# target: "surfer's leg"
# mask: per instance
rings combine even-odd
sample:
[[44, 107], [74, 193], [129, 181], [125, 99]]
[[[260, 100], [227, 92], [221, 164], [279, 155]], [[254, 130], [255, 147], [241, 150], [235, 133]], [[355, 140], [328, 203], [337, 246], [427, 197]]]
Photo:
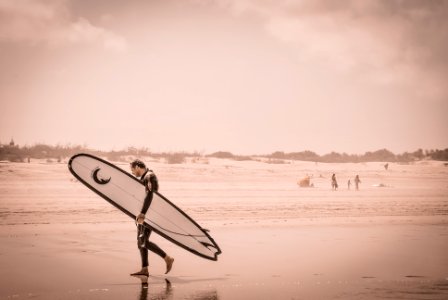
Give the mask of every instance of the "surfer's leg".
[[152, 232], [153, 231], [145, 227], [144, 232], [144, 238], [143, 245], [146, 249], [151, 251], [164, 258], [166, 257], [166, 253], [157, 245], [149, 240], [149, 238]]
[[165, 274], [169, 272], [171, 270], [174, 260], [175, 259], [171, 257], [164, 252], [159, 246], [154, 243], [150, 241], [149, 242], [149, 237], [152, 231], [148, 229], [145, 229], [149, 232], [147, 234], [147, 238], [145, 241], [145, 248], [155, 253], [164, 259], [166, 264], [166, 272]]
[[148, 267], [149, 263], [148, 262], [148, 250], [145, 248], [141, 248], [139, 249], [141, 258], [142, 268], [147, 267]]
[[172, 268], [172, 266], [174, 262], [174, 258], [173, 258], [168, 255], [167, 254], [164, 258], [166, 265], [166, 270], [165, 274], [167, 274]]
[[144, 226], [140, 225], [137, 225], [137, 244], [140, 254], [141, 258], [142, 268], [141, 270], [130, 275], [149, 275], [148, 268], [148, 251], [145, 246], [145, 240], [146, 236], [144, 230]]
[[166, 257], [166, 253], [157, 245], [154, 243], [150, 241], [147, 241], [146, 244], [146, 248], [151, 251], [155, 253], [161, 257], [164, 258]]
[[140, 253], [141, 257], [142, 267], [146, 267], [149, 265], [148, 260], [148, 250], [146, 247], [147, 236], [146, 228], [142, 225], [138, 224], [140, 225], [137, 225], [138, 229], [138, 234], [137, 238], [138, 246]]

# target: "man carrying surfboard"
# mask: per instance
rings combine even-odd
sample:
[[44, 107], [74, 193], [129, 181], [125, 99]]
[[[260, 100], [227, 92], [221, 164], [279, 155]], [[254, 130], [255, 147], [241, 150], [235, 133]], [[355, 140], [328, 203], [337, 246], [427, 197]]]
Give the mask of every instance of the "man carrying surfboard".
[[148, 169], [142, 161], [137, 159], [130, 163], [131, 173], [138, 178], [144, 184], [146, 192], [146, 196], [142, 207], [140, 213], [136, 218], [137, 230], [137, 242], [141, 257], [142, 267], [140, 271], [130, 274], [133, 275], [142, 275], [149, 276], [148, 267], [148, 250], [152, 251], [164, 259], [166, 264], [166, 274], [171, 270], [174, 260], [175, 259], [168, 255], [154, 243], [149, 240], [152, 230], [149, 228], [143, 225], [145, 218], [145, 214], [147, 213], [153, 197], [153, 191], [157, 192], [159, 187], [157, 178], [153, 171]]

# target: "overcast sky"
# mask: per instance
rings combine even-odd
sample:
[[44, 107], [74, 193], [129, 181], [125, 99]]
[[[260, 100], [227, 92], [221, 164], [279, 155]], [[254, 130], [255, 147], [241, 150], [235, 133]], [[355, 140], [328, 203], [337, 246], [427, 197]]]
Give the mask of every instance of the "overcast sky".
[[12, 137], [20, 145], [40, 143], [57, 144], [82, 144], [103, 150], [120, 149], [130, 146], [147, 147], [154, 151], [202, 151], [208, 153], [220, 150], [243, 154], [258, 154], [310, 150], [322, 154], [330, 152], [362, 153], [385, 148], [397, 153], [416, 149], [448, 148], [448, 1], [380, 1], [218, 0], [214, 1], [186, 0], [171, 1], [119, 0], [0, 0], [0, 143], [8, 143]]

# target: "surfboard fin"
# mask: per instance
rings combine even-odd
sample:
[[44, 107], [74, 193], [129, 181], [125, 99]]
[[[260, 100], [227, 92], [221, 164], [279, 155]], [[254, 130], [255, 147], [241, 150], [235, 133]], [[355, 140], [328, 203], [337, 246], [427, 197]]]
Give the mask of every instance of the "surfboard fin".
[[210, 250], [213, 250], [211, 249], [210, 248], [210, 247], [217, 250], [216, 246], [212, 244], [205, 242], [200, 242], [203, 246]]

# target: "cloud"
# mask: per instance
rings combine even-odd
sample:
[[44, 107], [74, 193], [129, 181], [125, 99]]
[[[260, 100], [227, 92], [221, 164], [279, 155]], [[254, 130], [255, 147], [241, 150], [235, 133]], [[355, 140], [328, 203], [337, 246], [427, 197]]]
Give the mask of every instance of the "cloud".
[[16, 42], [43, 43], [54, 46], [71, 44], [94, 43], [100, 43], [105, 49], [118, 52], [122, 52], [126, 50], [128, 46], [126, 39], [110, 30], [103, 27], [92, 24], [87, 18], [80, 16], [73, 16], [68, 7], [69, 2], [62, 0], [0, 0], [0, 42]]
[[217, 0], [216, 3], [238, 15], [256, 15], [263, 20], [266, 31], [275, 38], [295, 47], [297, 56], [302, 62], [312, 62], [318, 64], [325, 64], [343, 72], [362, 73], [362, 77], [370, 77], [370, 80], [385, 84], [392, 83], [411, 84], [417, 81], [426, 86], [425, 91], [437, 97], [444, 97], [448, 93], [439, 87], [448, 75], [448, 63], [445, 56], [448, 51], [448, 2], [441, 0], [366, 0], [326, 1], [322, 0], [308, 1], [280, 0]]
[[103, 44], [104, 48], [118, 52], [123, 52], [127, 50], [127, 44], [126, 40], [122, 37], [110, 31], [103, 28], [92, 25], [89, 21], [83, 18], [79, 18], [76, 22], [71, 23], [69, 27], [65, 28], [65, 33], [61, 39], [69, 41], [73, 43], [82, 43], [86, 42], [88, 43], [98, 41]]

